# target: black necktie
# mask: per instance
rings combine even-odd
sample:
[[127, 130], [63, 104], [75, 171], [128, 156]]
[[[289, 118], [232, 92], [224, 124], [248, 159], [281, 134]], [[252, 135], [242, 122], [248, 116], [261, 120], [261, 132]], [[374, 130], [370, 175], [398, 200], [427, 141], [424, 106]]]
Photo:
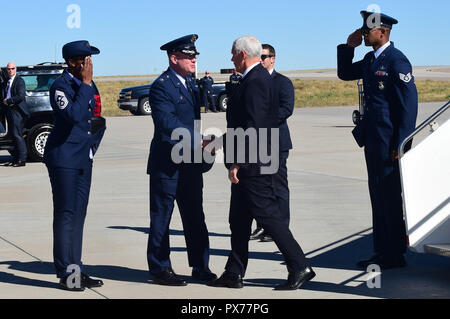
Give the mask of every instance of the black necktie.
[[193, 100], [194, 102], [195, 100], [194, 92], [193, 90], [191, 81], [188, 77], [186, 80], [186, 84], [188, 91], [190, 94]]

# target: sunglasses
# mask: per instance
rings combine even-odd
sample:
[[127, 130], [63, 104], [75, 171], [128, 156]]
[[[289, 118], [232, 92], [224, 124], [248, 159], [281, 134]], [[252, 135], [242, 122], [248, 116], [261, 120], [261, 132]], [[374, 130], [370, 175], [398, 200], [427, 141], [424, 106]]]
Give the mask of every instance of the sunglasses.
[[261, 59], [264, 60], [269, 57], [274, 57], [274, 55], [269, 55], [271, 54], [267, 55], [261, 55]]
[[7, 70], [15, 70], [17, 68], [7, 68]]

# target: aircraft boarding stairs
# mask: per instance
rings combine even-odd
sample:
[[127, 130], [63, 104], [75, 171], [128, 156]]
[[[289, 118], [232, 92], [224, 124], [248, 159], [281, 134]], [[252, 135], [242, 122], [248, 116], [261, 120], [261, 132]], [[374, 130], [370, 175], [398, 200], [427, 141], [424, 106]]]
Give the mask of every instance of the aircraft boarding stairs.
[[[403, 193], [404, 212], [409, 246], [413, 252], [437, 254], [450, 257], [450, 125], [450, 100], [416, 129], [417, 130], [403, 142], [399, 150], [400, 160], [400, 168]], [[422, 134], [426, 133], [426, 128], [430, 128], [430, 133], [405, 153], [404, 149], [408, 142]]]

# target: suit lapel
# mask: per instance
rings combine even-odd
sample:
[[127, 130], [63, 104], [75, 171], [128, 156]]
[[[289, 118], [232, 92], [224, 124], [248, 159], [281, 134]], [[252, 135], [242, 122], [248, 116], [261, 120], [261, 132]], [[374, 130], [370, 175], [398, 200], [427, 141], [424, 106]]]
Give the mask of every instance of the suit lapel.
[[194, 105], [194, 100], [193, 102], [192, 96], [187, 89], [181, 82], [175, 74], [169, 68], [168, 70], [168, 75], [175, 87], [177, 87], [182, 95], [193, 105]]

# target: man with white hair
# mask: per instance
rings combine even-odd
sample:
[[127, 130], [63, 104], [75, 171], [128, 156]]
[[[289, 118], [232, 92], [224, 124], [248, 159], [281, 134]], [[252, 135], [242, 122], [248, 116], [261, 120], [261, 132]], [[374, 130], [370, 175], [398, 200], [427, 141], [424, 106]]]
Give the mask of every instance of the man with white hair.
[[[256, 157], [248, 151], [253, 146], [271, 149], [271, 136], [268, 136], [266, 145], [260, 146], [263, 142], [262, 129], [269, 131], [278, 129], [278, 108], [272, 99], [272, 82], [270, 74], [260, 63], [262, 47], [258, 39], [251, 36], [245, 36], [235, 40], [232, 50], [232, 59], [237, 71], [243, 74], [241, 83], [236, 92], [231, 98], [227, 111], [227, 134], [224, 138], [225, 164], [229, 171], [229, 178], [232, 184], [230, 206], [231, 250], [224, 272], [220, 278], [210, 284], [214, 287], [242, 288], [248, 261], [248, 244], [251, 232], [251, 226], [253, 219], [271, 234], [275, 243], [285, 259], [289, 274], [287, 281], [274, 289], [279, 290], [296, 290], [305, 282], [314, 278], [315, 274], [308, 264], [301, 248], [294, 238], [288, 227], [280, 214], [279, 201], [275, 195], [274, 180], [277, 171], [267, 174], [266, 166], [258, 150], [256, 163], [248, 159]], [[238, 154], [235, 147], [237, 143], [230, 140], [238, 137], [234, 134], [230, 139], [231, 132], [240, 129], [250, 131], [255, 129], [257, 141], [245, 140], [245, 156]], [[275, 160], [279, 158], [278, 154], [271, 154]], [[272, 143], [279, 143], [277, 136]]]

